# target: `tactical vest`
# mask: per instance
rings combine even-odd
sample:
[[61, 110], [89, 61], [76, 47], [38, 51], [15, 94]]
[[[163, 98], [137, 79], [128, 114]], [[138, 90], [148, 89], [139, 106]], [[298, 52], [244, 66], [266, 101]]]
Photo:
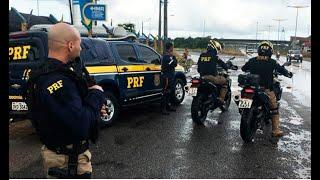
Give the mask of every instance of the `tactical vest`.
[[[70, 64], [67, 66], [61, 66], [54, 64], [50, 60], [43, 63], [37, 68], [33, 71], [30, 72], [30, 77], [27, 83], [25, 94], [23, 96], [28, 106], [29, 112], [31, 119], [32, 125], [38, 133], [38, 124], [34, 118], [32, 118], [32, 114], [35, 95], [39, 89], [37, 86], [37, 82], [38, 78], [44, 75], [47, 75], [51, 73], [59, 73], [64, 75], [70, 78], [74, 82], [75, 82], [78, 89], [80, 93], [81, 98], [83, 99], [87, 96], [88, 90], [88, 85], [92, 86], [95, 82], [93, 78], [90, 77], [88, 72], [82, 70], [87, 69], [83, 66], [77, 66], [75, 70], [74, 64]], [[99, 135], [99, 122], [97, 119], [97, 123], [91, 128], [90, 133], [90, 140], [95, 143]], [[75, 71], [73, 71], [68, 67], [72, 67]]]

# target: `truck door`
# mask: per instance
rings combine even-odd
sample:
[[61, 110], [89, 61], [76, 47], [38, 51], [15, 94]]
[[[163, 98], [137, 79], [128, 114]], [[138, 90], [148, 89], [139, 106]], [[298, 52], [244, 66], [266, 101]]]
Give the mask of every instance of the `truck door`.
[[161, 66], [160, 62], [161, 56], [149, 47], [142, 45], [138, 45], [139, 51], [139, 57], [142, 62], [145, 63], [143, 67], [143, 68], [145, 72], [145, 83], [147, 84], [144, 88], [144, 95], [154, 96], [161, 95], [162, 88], [161, 81]]
[[22, 32], [17, 33], [13, 33], [9, 35], [9, 114], [10, 118], [26, 118], [28, 113], [28, 108], [22, 97], [26, 87], [26, 83], [29, 77], [29, 73], [40, 64], [40, 61], [47, 57], [48, 52], [47, 43], [47, 34], [44, 32], [28, 32], [30, 33]]
[[145, 85], [145, 80], [144, 67], [144, 63], [140, 62], [137, 55], [137, 51], [134, 45], [127, 43], [114, 43], [113, 46], [116, 50], [115, 53], [117, 57], [117, 69], [119, 76], [119, 86], [120, 90], [123, 95], [125, 104], [127, 102], [128, 102], [136, 100], [143, 96], [143, 89], [146, 84]]

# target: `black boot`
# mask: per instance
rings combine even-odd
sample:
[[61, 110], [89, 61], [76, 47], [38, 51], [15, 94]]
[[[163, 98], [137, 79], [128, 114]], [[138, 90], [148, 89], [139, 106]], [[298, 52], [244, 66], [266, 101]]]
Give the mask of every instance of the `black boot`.
[[170, 113], [165, 110], [165, 108], [161, 108], [161, 114], [164, 115], [169, 115]]
[[171, 106], [168, 105], [166, 108], [167, 111], [176, 112], [176, 109], [175, 109]]
[[166, 106], [164, 102], [162, 100], [160, 107], [160, 111], [162, 115], [169, 115], [170, 113], [166, 111]]

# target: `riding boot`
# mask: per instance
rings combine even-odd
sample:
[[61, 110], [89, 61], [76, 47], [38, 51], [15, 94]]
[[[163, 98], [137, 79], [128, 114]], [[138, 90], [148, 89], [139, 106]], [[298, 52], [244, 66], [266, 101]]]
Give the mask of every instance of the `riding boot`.
[[279, 115], [273, 115], [272, 120], [272, 135], [275, 137], [279, 137], [283, 136], [283, 131], [281, 131], [279, 126], [280, 124]]
[[171, 105], [167, 104], [166, 109], [167, 111], [176, 112], [176, 108], [175, 110]]
[[227, 93], [227, 88], [223, 87], [222, 87], [220, 91], [220, 94], [219, 99], [222, 105], [224, 105], [224, 104], [225, 100], [224, 102], [225, 98], [225, 97]]

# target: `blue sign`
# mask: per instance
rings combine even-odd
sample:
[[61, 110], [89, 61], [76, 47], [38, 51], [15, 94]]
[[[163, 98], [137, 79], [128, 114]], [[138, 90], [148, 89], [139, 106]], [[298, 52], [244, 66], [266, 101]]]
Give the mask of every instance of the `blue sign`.
[[106, 19], [106, 5], [100, 4], [94, 4], [90, 3], [84, 7], [84, 14], [87, 19], [101, 21], [105, 21]]

